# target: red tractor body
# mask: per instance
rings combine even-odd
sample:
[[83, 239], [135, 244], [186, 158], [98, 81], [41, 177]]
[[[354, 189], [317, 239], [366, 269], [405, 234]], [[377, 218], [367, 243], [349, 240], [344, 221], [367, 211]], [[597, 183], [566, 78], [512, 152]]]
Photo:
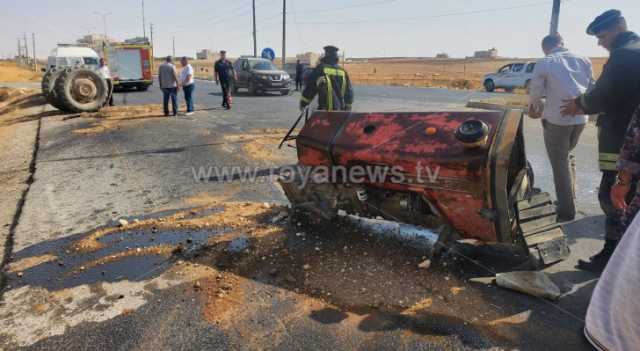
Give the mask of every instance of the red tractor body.
[[[477, 239], [487, 243], [503, 243], [530, 250], [544, 263], [555, 262], [568, 254], [564, 235], [556, 223], [555, 210], [547, 194], [538, 192], [532, 187], [533, 176], [526, 159], [522, 126], [522, 113], [518, 110], [486, 112], [353, 113], [347, 112], [316, 112], [307, 121], [297, 137], [296, 145], [301, 169], [295, 180], [281, 183], [294, 207], [305, 207], [329, 219], [341, 209], [354, 214], [376, 217], [429, 227], [447, 225], [455, 230], [460, 237]], [[320, 169], [323, 176], [300, 178], [307, 174], [314, 174]]]

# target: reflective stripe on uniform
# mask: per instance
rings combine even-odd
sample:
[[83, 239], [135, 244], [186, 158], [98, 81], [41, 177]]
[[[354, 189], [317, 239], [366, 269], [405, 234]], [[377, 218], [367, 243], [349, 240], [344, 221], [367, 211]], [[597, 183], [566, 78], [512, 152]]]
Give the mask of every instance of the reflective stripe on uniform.
[[617, 166], [616, 165], [619, 155], [614, 153], [599, 153], [599, 166], [600, 170], [609, 171], [613, 171], [617, 170]]
[[604, 161], [600, 161], [599, 164], [599, 169], [602, 171], [617, 171], [617, 167], [616, 162]]
[[619, 155], [614, 153], [599, 153], [599, 159], [600, 161], [617, 162]]
[[[327, 111], [333, 111], [333, 88], [331, 79], [328, 77], [326, 77], [327, 83]], [[325, 70], [327, 69], [326, 67]]]
[[334, 76], [338, 76], [343, 77], [345, 76], [345, 72], [343, 70], [329, 67], [324, 67], [323, 72], [325, 75]]

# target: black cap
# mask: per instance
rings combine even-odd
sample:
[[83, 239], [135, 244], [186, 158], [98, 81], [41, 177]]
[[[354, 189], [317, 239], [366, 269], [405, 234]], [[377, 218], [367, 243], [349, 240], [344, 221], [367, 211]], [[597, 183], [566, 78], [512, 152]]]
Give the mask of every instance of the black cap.
[[327, 53], [337, 53], [339, 50], [340, 49], [336, 47], [331, 45], [328, 45], [323, 48], [326, 54]]
[[609, 29], [616, 25], [622, 17], [621, 11], [613, 9], [605, 12], [599, 16], [588, 26], [587, 31], [587, 35], [596, 35], [601, 32], [605, 30]]

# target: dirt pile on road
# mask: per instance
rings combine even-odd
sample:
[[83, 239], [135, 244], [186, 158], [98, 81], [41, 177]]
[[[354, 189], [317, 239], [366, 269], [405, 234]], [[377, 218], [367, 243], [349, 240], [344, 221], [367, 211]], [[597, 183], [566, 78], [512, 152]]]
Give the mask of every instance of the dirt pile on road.
[[41, 81], [42, 77], [42, 73], [31, 70], [24, 67], [19, 66], [14, 62], [0, 61], [0, 82], [37, 82]]
[[66, 118], [94, 118], [95, 120], [88, 126], [84, 126], [80, 128], [73, 130], [73, 133], [84, 135], [93, 135], [120, 128], [122, 126], [137, 123], [150, 118], [164, 118], [162, 106], [149, 104], [150, 105], [118, 106], [104, 108], [97, 112], [72, 115]]
[[[278, 149], [279, 144], [286, 134], [288, 130], [284, 129], [258, 129], [246, 134], [225, 135], [225, 141], [232, 143], [239, 143], [243, 145], [242, 149], [251, 159], [256, 160], [280, 163], [290, 161], [294, 149], [284, 144], [283, 149]], [[295, 142], [288, 142], [292, 145], [295, 145]], [[297, 133], [298, 131], [293, 132]]]

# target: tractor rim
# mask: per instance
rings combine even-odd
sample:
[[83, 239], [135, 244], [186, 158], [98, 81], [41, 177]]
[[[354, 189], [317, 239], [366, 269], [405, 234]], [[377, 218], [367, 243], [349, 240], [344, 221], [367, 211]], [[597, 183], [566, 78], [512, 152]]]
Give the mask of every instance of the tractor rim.
[[98, 88], [96, 82], [89, 76], [81, 76], [73, 79], [71, 86], [71, 94], [74, 100], [80, 103], [89, 103], [95, 100], [95, 99], [98, 94]]

